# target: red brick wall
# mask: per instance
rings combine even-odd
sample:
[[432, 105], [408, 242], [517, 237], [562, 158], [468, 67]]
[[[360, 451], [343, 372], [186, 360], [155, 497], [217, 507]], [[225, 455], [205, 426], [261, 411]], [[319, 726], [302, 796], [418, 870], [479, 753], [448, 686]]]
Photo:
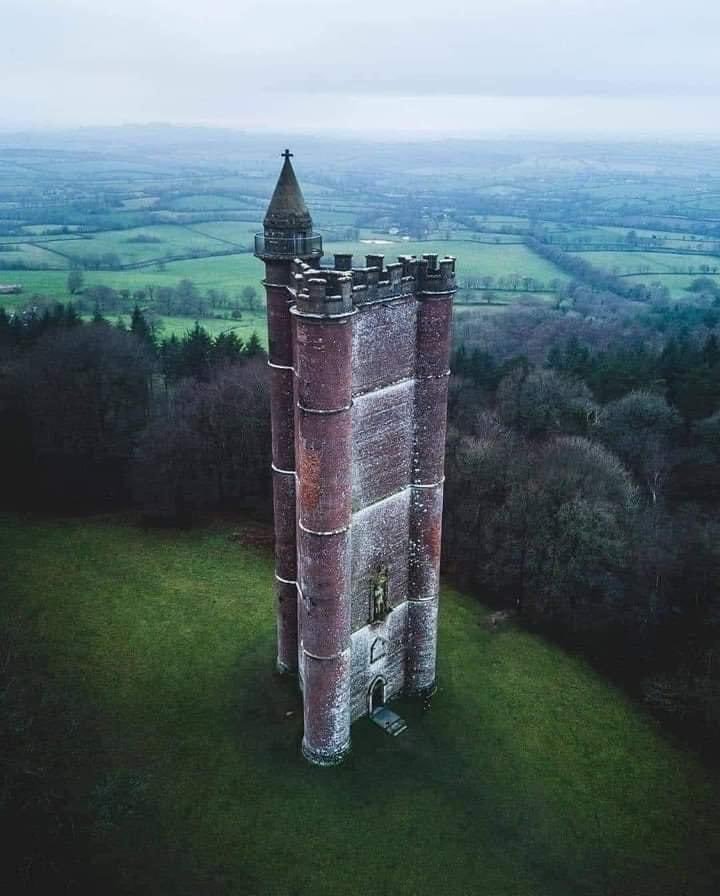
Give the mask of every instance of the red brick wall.
[[[435, 673], [445, 430], [454, 262], [429, 258], [339, 274], [293, 265], [294, 308], [290, 315], [282, 288], [268, 286], [268, 314], [273, 375], [273, 458], [298, 474], [276, 481], [275, 500], [278, 569], [292, 571], [291, 552], [297, 561], [296, 621], [292, 620], [291, 600], [279, 600], [279, 638], [285, 654], [297, 651], [304, 697], [304, 753], [312, 761], [324, 763], [340, 759], [349, 746], [350, 720], [367, 713], [369, 689], [379, 677], [385, 682], [386, 700], [401, 693], [427, 693], [434, 687]], [[389, 613], [384, 620], [371, 621], [371, 589], [381, 567], [387, 570]]]

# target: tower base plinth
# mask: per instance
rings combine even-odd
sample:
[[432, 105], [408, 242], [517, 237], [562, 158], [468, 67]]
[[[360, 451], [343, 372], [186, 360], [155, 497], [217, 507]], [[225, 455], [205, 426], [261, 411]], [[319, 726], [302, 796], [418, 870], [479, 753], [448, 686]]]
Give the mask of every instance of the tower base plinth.
[[342, 763], [349, 753], [351, 745], [349, 741], [341, 748], [328, 752], [319, 750], [309, 747], [303, 738], [302, 747], [302, 754], [306, 760], [315, 765], [323, 767], [329, 767], [338, 765]]

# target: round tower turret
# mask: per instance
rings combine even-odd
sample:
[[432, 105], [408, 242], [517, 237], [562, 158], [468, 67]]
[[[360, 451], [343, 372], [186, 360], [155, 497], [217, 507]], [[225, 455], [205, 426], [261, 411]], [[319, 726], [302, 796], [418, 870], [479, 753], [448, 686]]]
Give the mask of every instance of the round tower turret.
[[290, 290], [293, 262], [297, 257], [309, 263], [317, 263], [322, 255], [322, 237], [312, 232], [313, 224], [290, 160], [292, 153], [285, 149], [283, 166], [264, 220], [264, 232], [255, 236], [255, 255], [265, 261], [265, 279], [268, 331], [268, 351], [271, 374], [271, 405], [273, 496], [275, 536], [278, 644], [277, 665], [280, 672], [296, 672], [298, 667], [298, 613], [297, 599], [295, 442], [294, 421], [294, 365], [292, 327], [289, 310], [292, 298]]
[[264, 231], [255, 235], [255, 255], [268, 263], [275, 261], [291, 261], [297, 257], [308, 262], [322, 258], [322, 235], [313, 232], [313, 223], [290, 160], [293, 155], [287, 148], [282, 155], [284, 159], [283, 166], [263, 222]]

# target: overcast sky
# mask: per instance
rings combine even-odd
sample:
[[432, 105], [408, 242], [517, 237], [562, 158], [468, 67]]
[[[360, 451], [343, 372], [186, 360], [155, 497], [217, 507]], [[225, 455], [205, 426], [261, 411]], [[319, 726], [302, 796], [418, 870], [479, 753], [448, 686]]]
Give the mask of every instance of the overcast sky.
[[0, 0], [0, 127], [134, 123], [154, 121], [209, 124], [251, 129], [312, 131], [353, 130], [378, 133], [479, 134], [499, 131], [706, 134], [720, 134], [720, 0], [349, 0], [21, 0]]

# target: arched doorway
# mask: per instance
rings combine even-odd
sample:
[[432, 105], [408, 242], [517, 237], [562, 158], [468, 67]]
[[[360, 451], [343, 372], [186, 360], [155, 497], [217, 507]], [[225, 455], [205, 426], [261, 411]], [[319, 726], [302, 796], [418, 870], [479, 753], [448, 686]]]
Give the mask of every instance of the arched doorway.
[[368, 693], [368, 710], [370, 716], [385, 704], [385, 681], [382, 677], [378, 677], [372, 684]]

